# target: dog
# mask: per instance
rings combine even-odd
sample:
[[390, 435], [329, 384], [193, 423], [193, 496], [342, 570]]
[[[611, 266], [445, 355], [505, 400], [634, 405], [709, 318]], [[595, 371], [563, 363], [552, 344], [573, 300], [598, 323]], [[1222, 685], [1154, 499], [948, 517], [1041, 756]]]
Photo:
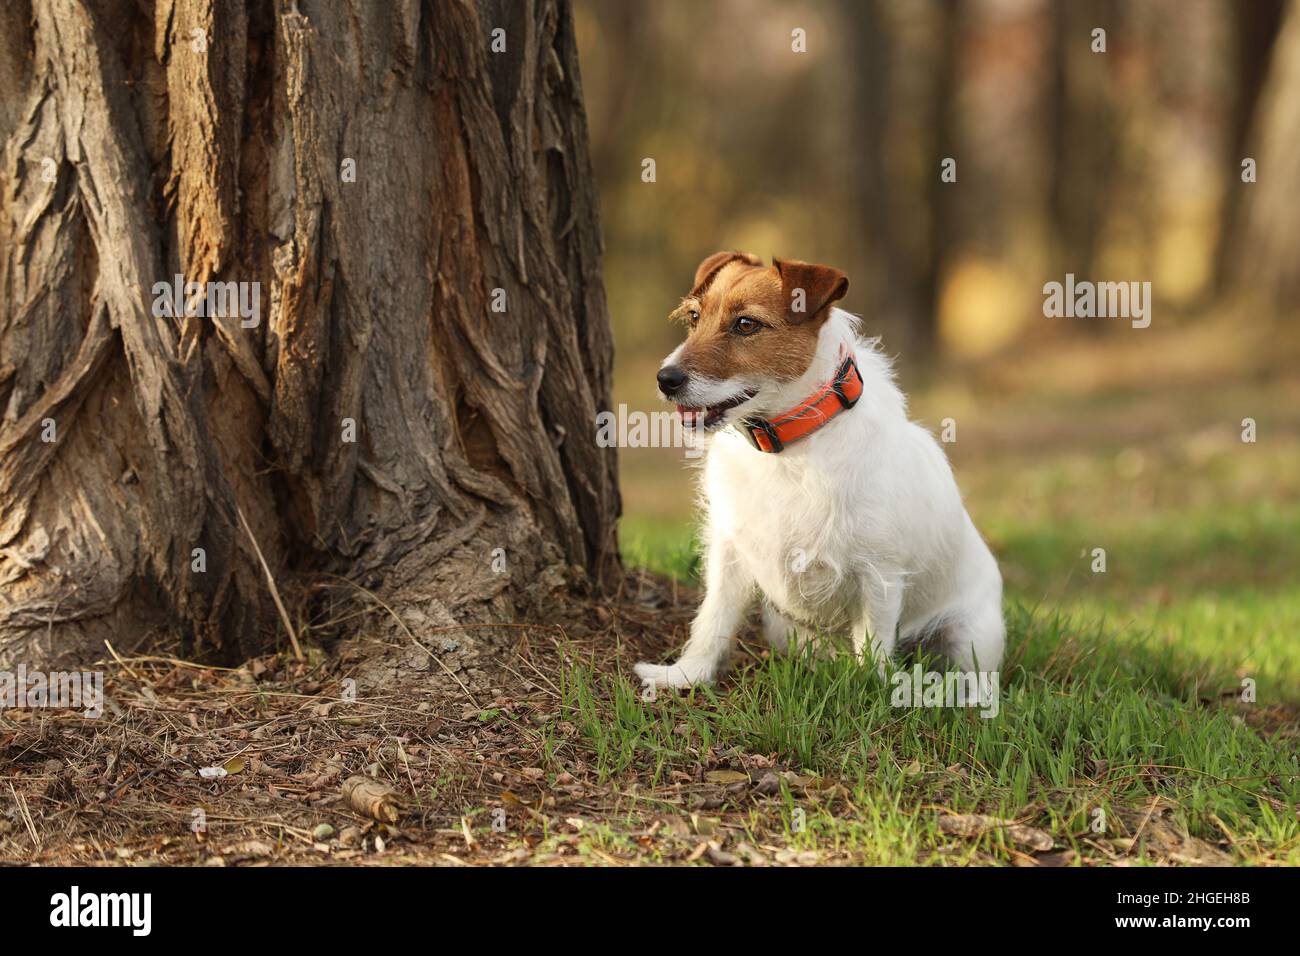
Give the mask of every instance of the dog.
[[850, 635], [854, 654], [885, 671], [892, 654], [922, 644], [964, 670], [996, 672], [1001, 663], [1005, 640], [1001, 576], [995, 559], [967, 513], [945, 454], [930, 433], [907, 418], [906, 401], [877, 340], [860, 339], [857, 318], [834, 305], [849, 291], [846, 274], [828, 266], [776, 259], [769, 267], [749, 253], [719, 252], [701, 262], [691, 290], [673, 314], [689, 327], [687, 339], [664, 360], [656, 376], [660, 396], [675, 404], [684, 424], [703, 439], [704, 594], [683, 652], [673, 664], [638, 663], [634, 670], [647, 689], [710, 684], [721, 675], [752, 601], [761, 594], [764, 638], [778, 652], [827, 636]]

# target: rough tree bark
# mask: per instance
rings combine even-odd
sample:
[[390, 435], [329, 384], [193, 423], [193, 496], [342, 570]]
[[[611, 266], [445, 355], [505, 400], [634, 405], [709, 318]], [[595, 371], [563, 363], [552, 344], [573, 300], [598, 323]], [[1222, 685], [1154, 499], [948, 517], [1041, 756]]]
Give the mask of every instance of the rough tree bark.
[[[0, 9], [0, 662], [80, 658], [162, 637], [191, 654], [235, 658], [264, 648], [279, 626], [252, 538], [281, 584], [323, 570], [390, 591], [417, 582], [443, 618], [501, 620], [562, 581], [612, 582], [618, 567], [614, 528], [619, 508], [613, 450], [595, 447], [594, 416], [608, 405], [613, 347], [599, 271], [600, 238], [569, 0], [9, 0]], [[261, 318], [155, 316], [153, 286], [178, 274], [188, 282], [259, 282]]]

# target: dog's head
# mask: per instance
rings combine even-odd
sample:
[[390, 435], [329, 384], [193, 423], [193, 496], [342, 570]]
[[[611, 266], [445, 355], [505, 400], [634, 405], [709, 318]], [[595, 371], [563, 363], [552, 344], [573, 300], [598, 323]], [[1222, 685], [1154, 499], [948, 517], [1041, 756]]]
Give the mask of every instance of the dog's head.
[[657, 376], [660, 395], [676, 404], [684, 424], [712, 431], [749, 414], [774, 414], [784, 409], [767, 407], [782, 385], [798, 380], [807, 370], [815, 354], [819, 332], [835, 302], [846, 294], [849, 282], [845, 273], [827, 266], [777, 259], [766, 268], [755, 255], [737, 252], [720, 252], [706, 258], [697, 269], [692, 289], [671, 316], [688, 326], [688, 338], [664, 360]]

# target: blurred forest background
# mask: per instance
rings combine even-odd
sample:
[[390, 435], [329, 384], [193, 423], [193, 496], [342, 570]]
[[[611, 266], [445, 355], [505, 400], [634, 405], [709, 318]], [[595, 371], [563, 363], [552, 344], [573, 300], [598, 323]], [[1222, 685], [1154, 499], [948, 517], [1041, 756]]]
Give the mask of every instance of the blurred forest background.
[[[1212, 605], [1180, 606], [1181, 624], [1215, 610], [1214, 594], [1246, 600], [1243, 629], [1297, 642], [1300, 510], [1300, 333], [1300, 2], [1273, 0], [670, 0], [652, 4], [578, 0], [576, 21], [606, 238], [605, 273], [616, 336], [615, 402], [654, 412], [654, 370], [682, 333], [665, 320], [703, 256], [725, 247], [829, 263], [851, 275], [848, 307], [894, 356], [915, 417], [938, 433], [945, 418], [956, 422], [956, 441], [946, 446], [973, 515], [1002, 561], [1011, 592], [1035, 600], [1064, 593], [1145, 614], [1189, 595]], [[621, 449], [624, 548], [633, 559], [668, 568], [689, 566], [692, 492], [681, 450]], [[1126, 320], [1045, 318], [1042, 286], [1069, 273], [1082, 280], [1151, 282], [1152, 325], [1136, 330]], [[1110, 548], [1108, 574], [1092, 574], [1084, 557], [1096, 545]], [[941, 182], [940, 163], [955, 158], [957, 182]], [[656, 161], [656, 182], [642, 181], [643, 159]], [[1243, 441], [1243, 419], [1255, 421], [1258, 441]], [[1094, 52], [1094, 29], [1105, 29], [1105, 52]], [[1242, 181], [1245, 159], [1254, 159], [1255, 182]], [[802, 29], [807, 52], [791, 49]]]
[[[853, 278], [853, 305], [900, 350], [916, 359], [920, 349], [977, 358], [1022, 346], [1026, 337], [1106, 330], [1104, 324], [1051, 328], [1041, 320], [1041, 285], [1070, 271], [1080, 277], [1151, 280], [1162, 317], [1202, 313], [1235, 279], [1285, 305], [1300, 291], [1300, 10], [1286, 0], [728, 0], [640, 5], [608, 0], [580, 0], [579, 18], [582, 64], [605, 215], [608, 283], [625, 347], [659, 349], [673, 340], [658, 322], [703, 256], [723, 246], [836, 263]], [[1243, 157], [1255, 158], [1262, 170], [1255, 185], [1240, 180]], [[944, 157], [957, 159], [957, 183], [939, 181]], [[644, 157], [657, 160], [657, 183], [640, 181]], [[795, 29], [806, 32], [806, 53], [791, 51]], [[1105, 53], [1093, 52], [1093, 30], [1105, 29]]]

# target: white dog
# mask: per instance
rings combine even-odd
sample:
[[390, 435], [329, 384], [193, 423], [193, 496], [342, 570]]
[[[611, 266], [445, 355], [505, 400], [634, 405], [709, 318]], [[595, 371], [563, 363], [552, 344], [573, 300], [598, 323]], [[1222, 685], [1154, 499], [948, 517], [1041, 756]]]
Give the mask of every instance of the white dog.
[[749, 254], [725, 252], [708, 257], [697, 271], [693, 289], [674, 314], [689, 323], [689, 337], [665, 360], [658, 374], [660, 392], [676, 404], [685, 423], [708, 434], [703, 486], [706, 521], [705, 595], [680, 658], [671, 665], [639, 663], [635, 672], [650, 687], [682, 687], [713, 682], [726, 664], [735, 636], [754, 597], [763, 597], [765, 637], [776, 650], [821, 634], [851, 634], [854, 652], [883, 666], [895, 649], [923, 640], [965, 670], [997, 671], [1005, 648], [1001, 577], [995, 560], [968, 516], [945, 455], [930, 433], [910, 421], [887, 358], [858, 336], [856, 317], [831, 305], [848, 291], [847, 276], [829, 267], [776, 259], [770, 268]]

